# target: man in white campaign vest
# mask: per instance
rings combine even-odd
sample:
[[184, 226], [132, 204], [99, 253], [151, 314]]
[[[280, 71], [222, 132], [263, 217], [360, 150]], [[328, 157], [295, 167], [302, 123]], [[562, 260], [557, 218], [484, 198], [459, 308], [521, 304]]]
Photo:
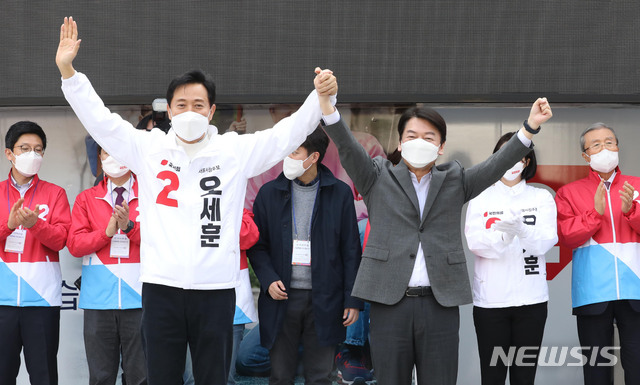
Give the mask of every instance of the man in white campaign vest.
[[297, 112], [277, 124], [271, 129], [239, 136], [235, 133], [217, 135], [217, 128], [208, 124], [215, 110], [215, 85], [209, 76], [201, 71], [191, 71], [173, 80], [167, 90], [168, 114], [172, 121], [172, 129], [166, 134], [158, 130], [143, 132], [107, 109], [84, 74], [76, 72], [72, 65], [80, 46], [76, 21], [67, 17], [61, 27], [56, 62], [62, 76], [62, 89], [67, 100], [86, 129], [107, 152], [138, 175], [141, 235], [142, 327], [143, 343], [146, 355], [149, 384], [181, 384], [187, 343], [192, 353], [194, 374], [197, 383], [226, 384], [230, 364], [235, 297], [234, 288], [240, 284], [239, 232], [241, 227], [243, 203], [248, 179], [268, 169], [297, 148], [316, 127], [321, 117], [318, 99], [337, 94], [337, 82], [330, 70], [321, 71], [314, 81], [316, 88]]

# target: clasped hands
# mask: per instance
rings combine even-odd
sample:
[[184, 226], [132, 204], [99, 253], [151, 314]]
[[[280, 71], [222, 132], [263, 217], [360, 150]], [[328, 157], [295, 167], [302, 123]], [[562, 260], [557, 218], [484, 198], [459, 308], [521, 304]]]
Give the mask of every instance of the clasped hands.
[[516, 236], [520, 238], [524, 238], [528, 236], [531, 230], [529, 226], [525, 224], [522, 217], [516, 213], [512, 212], [509, 216], [501, 220], [494, 222], [491, 227], [494, 231], [499, 231], [503, 233], [503, 240], [506, 242], [511, 242]]
[[107, 226], [105, 231], [106, 235], [110, 238], [114, 236], [118, 228], [123, 231], [127, 229], [130, 220], [129, 217], [129, 207], [127, 203], [123, 201], [122, 206], [116, 205]]
[[10, 211], [8, 220], [7, 225], [10, 230], [14, 230], [21, 225], [25, 228], [30, 228], [34, 226], [37, 222], [40, 211], [39, 205], [36, 205], [34, 210], [31, 210], [27, 207], [21, 207], [24, 202], [24, 198], [20, 198], [12, 207]]

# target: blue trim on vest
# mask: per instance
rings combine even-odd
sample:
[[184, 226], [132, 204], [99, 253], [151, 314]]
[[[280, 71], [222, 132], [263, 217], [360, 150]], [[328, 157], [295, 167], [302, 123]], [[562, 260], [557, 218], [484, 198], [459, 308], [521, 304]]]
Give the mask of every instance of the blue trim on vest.
[[615, 268], [614, 262], [616, 257], [600, 245], [592, 245], [586, 247], [578, 248], [573, 251], [572, 271], [572, 301], [573, 307], [577, 307], [594, 303], [617, 300]]
[[[622, 299], [640, 299], [640, 278], [623, 261], [616, 257], [600, 245], [591, 245], [573, 250], [572, 273], [572, 307], [578, 307], [591, 304]], [[616, 283], [616, 260], [618, 267], [618, 278], [620, 297], [618, 298]]]
[[[0, 305], [9, 306], [17, 306], [18, 277], [7, 265], [6, 263], [0, 263]], [[47, 301], [29, 284], [21, 277], [20, 279], [21, 293], [20, 306], [31, 306], [48, 307], [52, 305]]]
[[[82, 270], [82, 287], [80, 293], [79, 307], [83, 309], [94, 309], [98, 310], [113, 309], [118, 309], [118, 287], [119, 279], [104, 265], [83, 265]], [[141, 308], [141, 296], [125, 282], [121, 280], [121, 297], [122, 305], [121, 309], [130, 309]]]
[[251, 323], [253, 322], [242, 310], [240, 307], [236, 306], [235, 310], [234, 319], [234, 325], [237, 325]]

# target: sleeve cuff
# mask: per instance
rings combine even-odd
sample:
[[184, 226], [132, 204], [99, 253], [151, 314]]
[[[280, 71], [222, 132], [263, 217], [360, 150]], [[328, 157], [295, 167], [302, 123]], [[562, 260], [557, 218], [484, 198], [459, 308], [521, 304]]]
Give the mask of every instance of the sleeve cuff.
[[521, 130], [518, 130], [517, 135], [517, 136], [524, 146], [525, 145], [526, 147], [530, 147], [532, 142], [532, 141], [523, 134]]
[[624, 216], [628, 219], [635, 213], [637, 204], [637, 201], [634, 200], [632, 203], [631, 208], [627, 213], [623, 213], [623, 217]]
[[340, 120], [340, 114], [339, 112], [336, 108], [335, 110], [332, 114], [328, 115], [323, 115], [322, 118], [325, 125], [332, 125], [339, 122]]
[[79, 74], [81, 74], [77, 71], [75, 71], [73, 76], [69, 77], [70, 78], [65, 79], [61, 77], [61, 79], [62, 85], [69, 84], [77, 83], [79, 78]]

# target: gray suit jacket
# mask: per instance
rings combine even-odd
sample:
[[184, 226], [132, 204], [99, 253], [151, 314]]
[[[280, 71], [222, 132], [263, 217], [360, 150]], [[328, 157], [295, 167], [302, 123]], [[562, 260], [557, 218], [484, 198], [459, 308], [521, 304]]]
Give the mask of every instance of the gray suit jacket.
[[394, 167], [391, 162], [381, 157], [371, 159], [361, 145], [357, 142], [343, 121], [323, 128], [338, 147], [342, 165], [363, 197], [368, 210], [371, 230], [358, 272], [352, 295], [368, 301], [391, 305], [400, 301], [408, 285], [414, 266], [419, 243], [422, 242], [428, 274], [435, 298], [442, 306], [455, 306], [470, 303], [472, 299], [461, 235], [461, 207], [503, 176], [504, 172], [525, 156], [531, 149], [523, 145], [516, 135], [497, 152], [481, 163], [466, 170], [456, 161], [433, 166], [432, 177], [421, 221], [417, 196], [406, 165], [403, 161]]

